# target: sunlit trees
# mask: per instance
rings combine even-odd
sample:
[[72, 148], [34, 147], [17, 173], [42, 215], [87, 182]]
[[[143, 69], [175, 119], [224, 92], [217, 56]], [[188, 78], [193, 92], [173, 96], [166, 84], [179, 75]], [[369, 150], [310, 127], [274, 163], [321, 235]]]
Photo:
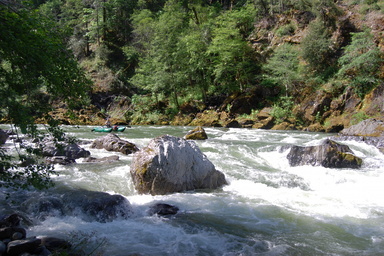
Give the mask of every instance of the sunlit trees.
[[357, 33], [352, 33], [352, 42], [344, 48], [344, 55], [338, 60], [341, 67], [338, 73], [338, 77], [346, 78], [351, 84], [357, 93], [362, 97], [371, 89], [376, 85], [379, 80], [379, 74], [378, 74], [380, 66], [383, 63], [382, 54], [373, 39], [373, 35], [367, 30]]
[[163, 12], [157, 16], [147, 10], [142, 10], [133, 16], [133, 27], [134, 43], [141, 55], [139, 66], [132, 80], [133, 84], [152, 93], [170, 96], [174, 105], [178, 108], [180, 104], [180, 97], [187, 97], [191, 94], [195, 95], [195, 99], [207, 99], [207, 93], [229, 93], [243, 90], [251, 85], [260, 67], [255, 59], [253, 50], [246, 40], [252, 28], [255, 13], [253, 5], [238, 9], [222, 12], [218, 9], [207, 5], [202, 5], [197, 1], [181, 1], [171, 0], [166, 3]]
[[267, 63], [262, 67], [265, 72], [265, 77], [273, 83], [285, 87], [286, 96], [290, 95], [298, 89], [298, 87], [302, 81], [302, 77], [299, 70], [299, 52], [297, 46], [286, 43], [277, 48], [272, 56], [268, 59]]
[[239, 10], [234, 10], [225, 12], [217, 18], [215, 25], [212, 30], [212, 41], [208, 48], [209, 57], [212, 61], [213, 73], [218, 91], [228, 93], [236, 91], [241, 91], [251, 84], [257, 73], [258, 68], [258, 64], [255, 60], [253, 50], [244, 37], [248, 34], [253, 22], [254, 14], [252, 6]]

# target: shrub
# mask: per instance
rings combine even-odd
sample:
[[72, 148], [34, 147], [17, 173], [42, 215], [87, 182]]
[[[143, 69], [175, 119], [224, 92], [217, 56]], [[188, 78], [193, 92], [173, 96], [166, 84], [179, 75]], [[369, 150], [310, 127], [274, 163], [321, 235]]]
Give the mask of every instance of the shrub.
[[274, 104], [271, 112], [270, 115], [276, 119], [276, 123], [281, 123], [286, 119], [292, 117], [292, 108], [294, 104], [293, 99], [292, 97], [283, 96], [280, 99], [276, 104]]
[[381, 58], [381, 53], [374, 41], [373, 36], [368, 30], [357, 33], [352, 33], [352, 42], [344, 48], [344, 55], [338, 60], [341, 67], [338, 73], [338, 77], [349, 79], [351, 83], [355, 91], [361, 98], [375, 86], [379, 79], [379, 71], [380, 67], [383, 62]]

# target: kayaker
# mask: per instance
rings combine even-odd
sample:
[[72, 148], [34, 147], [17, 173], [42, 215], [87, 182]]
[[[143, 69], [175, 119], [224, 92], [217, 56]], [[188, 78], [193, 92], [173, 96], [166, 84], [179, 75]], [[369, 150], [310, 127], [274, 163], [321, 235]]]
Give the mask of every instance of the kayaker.
[[117, 131], [118, 129], [118, 125], [114, 125], [113, 128], [114, 131]]
[[111, 128], [111, 123], [108, 117], [105, 123], [105, 126], [109, 128], [110, 126]]

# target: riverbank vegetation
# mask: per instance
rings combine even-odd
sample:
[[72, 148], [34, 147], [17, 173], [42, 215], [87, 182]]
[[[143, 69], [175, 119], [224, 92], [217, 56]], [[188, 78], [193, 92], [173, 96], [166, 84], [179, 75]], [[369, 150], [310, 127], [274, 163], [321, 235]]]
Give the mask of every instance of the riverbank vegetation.
[[[115, 122], [137, 124], [172, 124], [191, 125], [196, 118], [204, 116], [205, 111], [227, 112], [228, 117], [214, 124], [224, 126], [234, 119], [268, 107], [272, 109], [271, 115], [276, 117], [273, 123], [278, 124], [289, 120], [296, 129], [305, 128], [317, 122], [323, 127], [333, 122], [324, 113], [332, 109], [329, 103], [312, 113], [313, 119], [304, 116], [300, 106], [320, 90], [327, 94], [328, 101], [340, 97], [347, 91], [353, 94], [357, 101], [361, 101], [373, 90], [383, 84], [383, 65], [382, 44], [384, 5], [381, 1], [373, 0], [369, 1], [351, 0], [340, 1], [322, 0], [295, 1], [237, 0], [159, 0], [155, 1], [141, 0], [126, 1], [114, 0], [89, 0], [85, 1], [61, 0], [41, 0], [22, 5], [14, 1], [2, 1], [3, 12], [15, 9], [24, 11], [19, 24], [34, 20], [35, 24], [17, 27], [20, 41], [4, 34], [2, 41], [12, 44], [2, 46], [2, 53], [12, 52], [5, 47], [21, 48], [36, 53], [27, 60], [42, 64], [24, 69], [35, 74], [35, 83], [49, 88], [49, 78], [42, 79], [38, 74], [57, 65], [46, 62], [39, 50], [54, 56], [54, 47], [44, 47], [52, 38], [52, 34], [40, 34], [38, 39], [28, 38], [29, 29], [35, 26], [50, 26], [66, 45], [67, 50], [57, 57], [64, 63], [73, 58], [68, 56], [70, 51], [92, 84], [91, 88], [86, 87], [90, 101], [71, 114], [67, 113], [67, 106], [62, 106], [60, 99], [50, 99], [55, 111], [50, 112], [60, 123], [75, 124], [101, 124], [103, 118], [111, 117]], [[55, 77], [62, 90], [50, 90], [45, 96], [54, 91], [77, 99], [76, 90], [71, 89], [61, 77], [65, 76], [83, 86], [85, 81], [69, 78], [77, 73], [61, 67], [61, 73], [55, 73]], [[2, 58], [2, 73], [11, 70], [9, 60]], [[45, 118], [35, 114], [27, 116], [40, 122], [46, 122]], [[18, 68], [11, 75], [27, 78]], [[350, 125], [351, 116], [347, 116], [342, 126]], [[290, 113], [289, 117], [282, 113], [281, 106]], [[23, 90], [16, 90], [14, 94], [24, 94]], [[372, 112], [364, 113], [368, 116], [375, 116]], [[3, 105], [3, 109], [9, 105], [7, 100]]]

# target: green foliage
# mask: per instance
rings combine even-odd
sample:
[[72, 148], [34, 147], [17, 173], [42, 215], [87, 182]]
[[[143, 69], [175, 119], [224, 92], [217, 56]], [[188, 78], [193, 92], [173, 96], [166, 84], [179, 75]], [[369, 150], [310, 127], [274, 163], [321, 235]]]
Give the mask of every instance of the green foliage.
[[287, 24], [278, 28], [276, 31], [276, 34], [281, 37], [284, 36], [292, 35], [295, 31], [296, 30], [296, 26], [291, 22]]
[[284, 96], [280, 98], [278, 102], [274, 104], [271, 112], [271, 116], [275, 118], [275, 122], [277, 123], [281, 123], [286, 119], [292, 117], [292, 109], [294, 105], [294, 102], [292, 97], [290, 97]]
[[332, 57], [334, 53], [332, 50], [332, 44], [330, 31], [328, 29], [321, 20], [316, 20], [310, 23], [308, 30], [308, 34], [304, 38], [301, 43], [302, 55], [303, 59], [305, 60], [310, 71], [313, 71], [317, 74], [327, 74], [327, 70], [333, 66]]
[[302, 79], [299, 72], [299, 53], [297, 47], [287, 43], [282, 45], [277, 48], [272, 56], [263, 67], [265, 74], [264, 79], [268, 80], [271, 84], [277, 84], [284, 87], [287, 93], [287, 94], [295, 91], [300, 83]]
[[252, 7], [239, 10], [228, 11], [219, 16], [216, 20], [215, 26], [212, 31], [212, 41], [208, 48], [207, 53], [213, 64], [213, 75], [219, 91], [227, 93], [237, 91], [241, 91], [248, 87], [254, 80], [255, 76], [258, 72], [258, 66], [253, 54], [253, 50], [243, 38], [244, 33], [247, 31], [247, 25], [252, 19], [250, 18], [254, 16]]
[[329, 27], [333, 27], [335, 25], [335, 21], [338, 15], [341, 13], [335, 3], [334, 0], [313, 0], [312, 3], [312, 11], [316, 14], [317, 18], [327, 26]]
[[358, 112], [354, 114], [353, 114], [351, 122], [352, 126], [353, 125], [360, 123], [360, 122], [370, 118], [370, 116], [363, 112]]
[[[176, 1], [172, 0], [167, 2], [162, 13], [156, 21], [151, 19], [148, 12], [141, 12], [134, 19], [139, 22], [135, 27], [134, 33], [138, 34], [137, 39], [146, 38], [150, 40], [149, 44], [142, 42], [138, 42], [143, 48], [144, 54], [140, 57], [139, 67], [131, 81], [136, 86], [154, 93], [162, 92], [167, 96], [172, 98], [173, 101], [178, 107], [179, 103], [179, 91], [183, 84], [182, 64], [179, 60], [179, 56], [177, 44], [178, 44], [180, 35], [187, 24], [187, 13], [183, 7]], [[142, 33], [148, 31], [141, 25], [149, 23], [154, 32], [152, 35]]]
[[352, 42], [344, 48], [344, 55], [339, 60], [340, 69], [338, 73], [339, 77], [348, 79], [356, 92], [361, 98], [374, 87], [379, 80], [379, 70], [380, 66], [383, 62], [381, 52], [375, 43], [374, 43], [372, 34], [367, 29], [366, 31], [357, 33], [352, 33]]
[[[59, 99], [66, 102], [70, 108], [78, 107], [88, 99], [86, 93], [89, 89], [90, 84], [69, 51], [66, 50], [63, 40], [58, 34], [61, 30], [48, 20], [41, 16], [37, 12], [25, 9], [18, 5], [5, 5], [0, 2], [0, 93], [2, 97], [0, 104], [0, 118], [6, 118], [23, 132], [35, 137], [39, 135], [33, 121], [37, 118], [48, 118], [47, 113], [51, 108], [50, 99]], [[31, 185], [38, 188], [42, 188], [52, 185], [49, 177], [53, 172], [52, 167], [41, 162], [36, 156], [39, 152], [21, 143], [20, 146], [15, 148], [18, 156], [9, 156], [3, 150], [0, 155], [1, 161], [1, 186], [13, 186], [17, 188], [25, 188]], [[58, 136], [57, 130], [51, 129], [47, 131]], [[25, 165], [19, 165], [17, 161], [21, 162]], [[54, 126], [54, 122], [49, 122]]]
[[134, 95], [132, 98], [132, 103], [133, 109], [127, 112], [125, 116], [128, 121], [133, 124], [156, 124], [162, 117], [161, 110], [165, 111], [164, 110], [164, 105], [162, 101], [161, 102], [162, 96], [160, 95], [154, 95], [148, 94], [150, 95]]
[[243, 90], [253, 82], [258, 66], [255, 61], [253, 51], [245, 39], [250, 33], [254, 16], [253, 5], [248, 5], [242, 8], [221, 13], [211, 6], [203, 6], [195, 2], [170, 0], [166, 3], [162, 12], [155, 15], [147, 10], [140, 10], [133, 15], [133, 26], [134, 44], [140, 54], [137, 71], [130, 81], [133, 85], [155, 94], [160, 92], [172, 100], [169, 102], [177, 107], [191, 95], [195, 95], [195, 99], [205, 101], [208, 93], [225, 93]]
[[[252, 119], [250, 120], [254, 119], [253, 120], [257, 118], [257, 114], [260, 112], [257, 110], [252, 109], [250, 114], [243, 114], [238, 117], [238, 119]], [[228, 110], [227, 112], [229, 112]]]

